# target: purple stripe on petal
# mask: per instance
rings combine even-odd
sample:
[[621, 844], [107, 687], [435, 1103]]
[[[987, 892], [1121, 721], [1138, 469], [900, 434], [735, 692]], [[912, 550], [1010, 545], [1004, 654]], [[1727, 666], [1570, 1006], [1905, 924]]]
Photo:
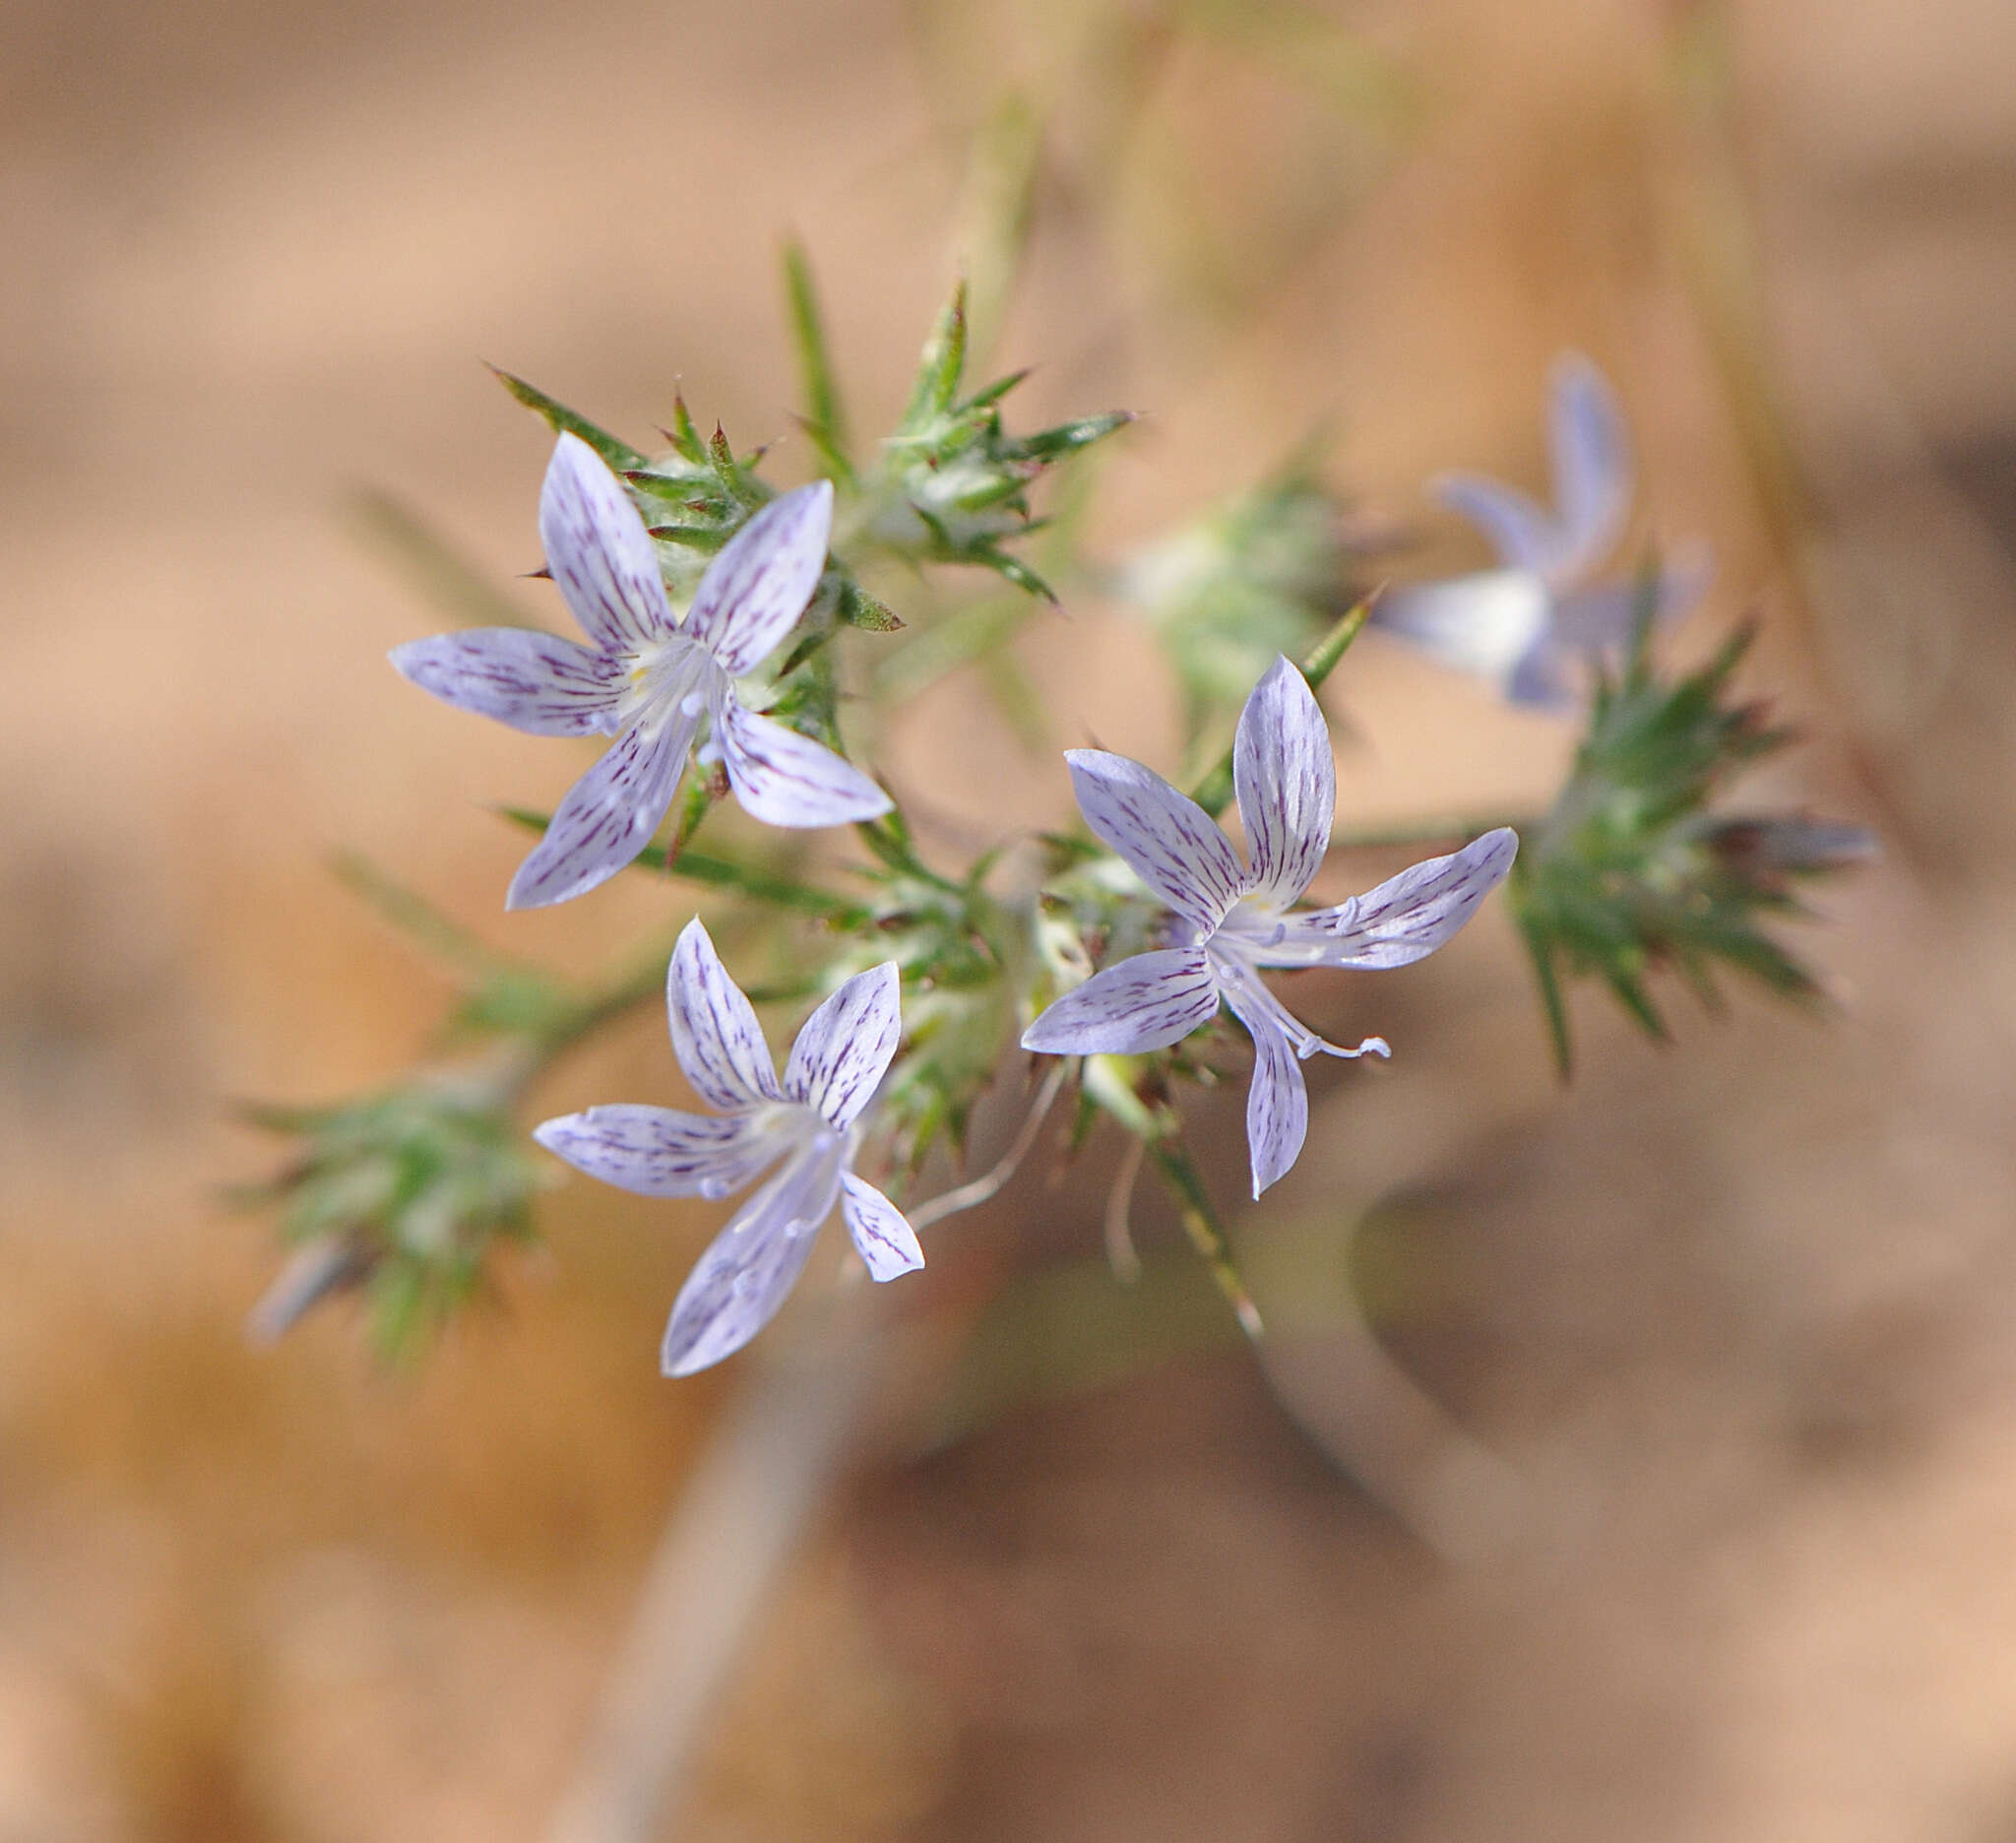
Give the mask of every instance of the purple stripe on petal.
[[1518, 848], [1517, 834], [1507, 827], [1483, 835], [1456, 854], [1426, 860], [1336, 908], [1283, 918], [1275, 937], [1244, 942], [1257, 964], [1277, 967], [1392, 968], [1411, 964], [1446, 942], [1464, 925], [1510, 869]]
[[692, 1088], [711, 1106], [726, 1112], [783, 1100], [771, 1050], [751, 1003], [724, 967], [703, 923], [695, 917], [681, 932], [667, 968], [667, 1010], [673, 1051]]
[[689, 1375], [738, 1351], [775, 1316], [804, 1267], [816, 1235], [838, 1197], [842, 1158], [841, 1140], [835, 1134], [827, 1146], [810, 1149], [788, 1163], [747, 1201], [702, 1255], [675, 1301], [662, 1347], [662, 1367], [666, 1375]]
[[671, 631], [672, 621], [654, 545], [641, 517], [618, 478], [585, 442], [565, 432], [558, 439], [542, 487], [538, 524], [549, 571], [581, 627], [607, 652], [629, 654]]
[[731, 677], [747, 673], [782, 643], [803, 614], [823, 571], [830, 533], [833, 498], [832, 484], [823, 480], [788, 493], [759, 510], [713, 560], [699, 583], [684, 631], [708, 647]]
[[819, 742], [746, 709], [725, 686], [714, 704], [715, 732], [736, 799], [749, 814], [766, 824], [794, 828], [824, 827], [871, 818], [891, 810], [892, 800], [871, 779]]
[[1335, 767], [1327, 726], [1309, 685], [1294, 666], [1282, 656], [1270, 667], [1247, 699], [1238, 723], [1234, 746], [1234, 777], [1238, 806], [1246, 836], [1253, 892], [1282, 908], [1299, 898], [1319, 869], [1328, 849], [1336, 798]]
[[613, 732], [622, 667], [606, 655], [564, 638], [521, 628], [484, 628], [438, 636], [401, 646], [391, 653], [391, 663], [408, 680], [445, 702], [534, 734], [580, 735]]
[[842, 1211], [856, 1248], [873, 1281], [884, 1282], [921, 1267], [925, 1260], [911, 1224], [885, 1194], [849, 1171], [842, 1174]]
[[749, 1184], [788, 1148], [788, 1142], [748, 1115], [725, 1117], [693, 1114], [646, 1106], [616, 1104], [547, 1120], [534, 1130], [533, 1138], [575, 1168], [602, 1181], [644, 1196], [721, 1198]]
[[1132, 1053], [1170, 1046], [1211, 1020], [1219, 1010], [1220, 994], [1202, 948], [1162, 950], [1134, 956], [1101, 971], [1047, 1007], [1023, 1034], [1021, 1047], [1043, 1054]]
[[554, 812], [543, 840], [521, 865], [507, 893], [507, 910], [551, 906], [594, 888], [633, 861], [650, 840], [664, 815], [681, 773], [697, 720], [683, 720], [654, 731], [639, 728], [628, 731], [571, 790]]
[[886, 1073], [901, 1040], [900, 982], [896, 963], [891, 960], [846, 980], [809, 1017], [793, 1043], [784, 1080], [787, 1097], [813, 1107], [839, 1129], [850, 1126], [869, 1102]]
[[1244, 892], [1247, 877], [1224, 832], [1201, 807], [1142, 764], [1104, 750], [1078, 749], [1066, 751], [1078, 802], [1091, 829], [1137, 872], [1167, 906], [1208, 934]]

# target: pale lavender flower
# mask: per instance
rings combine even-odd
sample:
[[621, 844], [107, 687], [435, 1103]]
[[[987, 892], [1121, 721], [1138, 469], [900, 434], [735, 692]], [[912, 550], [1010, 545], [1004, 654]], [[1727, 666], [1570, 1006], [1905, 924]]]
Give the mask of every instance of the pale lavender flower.
[[821, 744], [743, 706], [733, 685], [778, 647], [802, 615], [825, 566], [833, 491], [824, 481], [786, 494], [760, 509], [709, 564], [683, 620], [670, 609], [652, 538], [619, 480], [584, 441], [563, 432], [545, 476], [538, 521], [549, 571], [591, 645], [526, 629], [488, 628], [444, 635], [396, 648], [391, 661], [408, 679], [447, 702], [538, 735], [614, 735], [616, 742], [570, 790], [509, 888], [508, 909], [555, 905], [595, 887], [631, 862], [651, 840], [667, 810], [703, 720], [712, 727], [703, 756], [720, 755], [738, 803], [764, 823], [791, 827], [826, 826], [873, 817], [890, 809], [889, 798], [869, 778]]
[[902, 1035], [897, 966], [890, 961], [848, 979], [815, 1010], [796, 1037], [782, 1081], [750, 1001], [726, 972], [697, 918], [682, 931], [667, 971], [667, 1004], [673, 1051], [690, 1084], [714, 1113], [696, 1114], [646, 1106], [605, 1105], [543, 1122], [533, 1135], [545, 1147], [590, 1176], [644, 1196], [720, 1198], [747, 1186], [775, 1164], [781, 1167], [742, 1206], [698, 1261], [673, 1306], [661, 1351], [667, 1375], [695, 1373], [740, 1349], [774, 1317], [807, 1260], [816, 1234], [838, 1202], [870, 1278], [883, 1282], [924, 1264], [914, 1232], [893, 1202], [851, 1170], [860, 1142], [860, 1118], [887, 1071]]
[[1286, 658], [1279, 658], [1247, 698], [1235, 734], [1233, 779], [1250, 859], [1243, 866], [1225, 833], [1199, 805], [1136, 761], [1100, 750], [1067, 751], [1079, 803], [1092, 830], [1130, 865], [1176, 917], [1171, 945], [1105, 967], [1046, 1008], [1022, 1037], [1025, 1049], [1055, 1054], [1131, 1053], [1171, 1046], [1229, 1006], [1252, 1037], [1256, 1059], [1246, 1118], [1255, 1198], [1291, 1169], [1307, 1135], [1307, 1099], [1299, 1061], [1320, 1052], [1343, 1056], [1390, 1052], [1383, 1040], [1371, 1037], [1350, 1050], [1327, 1042], [1291, 1015], [1260, 978], [1261, 968], [1389, 968], [1417, 961], [1453, 936], [1511, 866], [1518, 840], [1509, 828], [1490, 832], [1452, 856], [1423, 861], [1366, 893], [1328, 910], [1293, 912], [1327, 854], [1335, 804], [1335, 768], [1326, 724], [1306, 680]]
[[[1632, 582], [1596, 579], [1623, 530], [1634, 485], [1622, 415], [1608, 383], [1587, 358], [1569, 352], [1554, 363], [1550, 389], [1550, 438], [1556, 508], [1551, 512], [1514, 488], [1478, 474], [1444, 474], [1430, 487], [1443, 504], [1476, 525], [1499, 555], [1500, 568], [1390, 591], [1375, 607], [1373, 622], [1409, 640], [1445, 665], [1485, 677], [1512, 703], [1560, 711], [1578, 701], [1577, 664], [1587, 655], [1611, 652], [1628, 640], [1640, 590]], [[1712, 571], [1705, 545], [1685, 545], [1664, 566], [1655, 588], [1655, 619], [1675, 619], [1700, 600]]]

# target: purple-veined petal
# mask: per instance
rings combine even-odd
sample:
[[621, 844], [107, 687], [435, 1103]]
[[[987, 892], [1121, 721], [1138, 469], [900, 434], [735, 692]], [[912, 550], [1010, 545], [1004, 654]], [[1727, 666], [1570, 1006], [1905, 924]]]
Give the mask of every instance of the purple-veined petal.
[[725, 970], [703, 923], [696, 916], [682, 930], [667, 968], [667, 1013], [674, 1055], [693, 1090], [711, 1106], [725, 1112], [783, 1100], [771, 1051], [751, 1002]]
[[748, 1113], [723, 1117], [694, 1114], [642, 1105], [612, 1104], [545, 1121], [534, 1130], [534, 1139], [577, 1169], [604, 1182], [645, 1196], [721, 1198], [746, 1186], [783, 1153], [790, 1143], [769, 1124]]
[[662, 1347], [662, 1373], [677, 1376], [695, 1373], [740, 1349], [773, 1318], [804, 1267], [817, 1233], [838, 1197], [844, 1146], [835, 1133], [794, 1157], [751, 1197], [702, 1255], [674, 1303]]
[[1550, 381], [1550, 428], [1561, 548], [1551, 564], [1555, 586], [1566, 587], [1599, 564], [1617, 540], [1627, 511], [1632, 490], [1632, 471], [1621, 413], [1609, 385], [1594, 364], [1579, 354], [1567, 353], [1555, 362]]
[[1306, 1089], [1298, 1062], [1320, 1053], [1351, 1060], [1368, 1054], [1389, 1057], [1391, 1049], [1381, 1037], [1366, 1038], [1353, 1049], [1329, 1042], [1290, 1013], [1246, 960], [1215, 952], [1212, 965], [1225, 1001], [1245, 1026], [1254, 1044], [1256, 1062], [1248, 1097], [1247, 1129], [1255, 1199], [1292, 1168], [1305, 1140], [1307, 1120]]
[[893, 801], [871, 779], [821, 743], [742, 706], [731, 687], [724, 687], [714, 704], [714, 732], [737, 802], [753, 817], [766, 824], [793, 828], [825, 827], [872, 818], [890, 810]]
[[1392, 590], [1375, 603], [1372, 624], [1403, 638], [1444, 666], [1483, 677], [1502, 689], [1530, 650], [1548, 635], [1552, 602], [1544, 581], [1526, 569], [1502, 569]]
[[507, 894], [507, 910], [550, 906], [587, 892], [629, 864], [647, 845], [664, 815], [684, 765], [698, 720], [679, 717], [660, 727], [630, 729], [570, 790], [551, 818], [542, 841], [519, 867]]
[[581, 735], [613, 732], [622, 667], [606, 655], [573, 641], [530, 629], [501, 627], [467, 630], [409, 643], [392, 650], [391, 663], [409, 681], [445, 702], [536, 735]]
[[631, 654], [671, 630], [672, 621], [654, 545], [643, 521], [620, 481], [591, 447], [570, 432], [560, 434], [545, 477], [539, 511], [539, 528], [548, 569], [577, 621], [606, 652]]
[[1461, 472], [1442, 475], [1430, 482], [1429, 490], [1439, 502], [1478, 528], [1491, 544], [1503, 565], [1544, 577], [1552, 573], [1563, 550], [1562, 534], [1556, 520], [1529, 496], [1488, 477]]
[[1164, 950], [1136, 955], [1101, 971], [1050, 1004], [1022, 1035], [1022, 1048], [1038, 1052], [1056, 1054], [1132, 1053], [1170, 1046], [1211, 1020], [1219, 1008], [1220, 994], [1203, 948]]
[[1257, 1198], [1291, 1170], [1305, 1142], [1308, 1116], [1306, 1085], [1294, 1048], [1278, 1027], [1268, 1008], [1252, 1003], [1249, 990], [1227, 989], [1226, 1000], [1248, 1029], [1256, 1058], [1247, 1097], [1246, 1119], [1253, 1197]]
[[1256, 964], [1275, 967], [1396, 968], [1418, 960], [1453, 937], [1509, 870], [1518, 850], [1517, 834], [1501, 827], [1479, 838], [1455, 854], [1425, 860], [1336, 908], [1282, 918], [1270, 935], [1248, 937], [1240, 942]]
[[842, 1175], [842, 1211], [855, 1246], [873, 1281], [884, 1282], [923, 1266], [924, 1258], [913, 1228], [899, 1209], [880, 1190], [846, 1170]]
[[783, 1082], [788, 1098], [811, 1106], [842, 1130], [851, 1125], [879, 1087], [901, 1040], [900, 979], [896, 962], [889, 961], [849, 978], [806, 1020], [793, 1043]]
[[1245, 890], [1247, 877], [1223, 830], [1195, 802], [1137, 761], [1102, 750], [1066, 750], [1078, 804], [1093, 832], [1130, 865], [1166, 905], [1208, 934]]
[[708, 648], [731, 677], [745, 674], [777, 648], [802, 615], [823, 570], [830, 533], [833, 497], [831, 482], [823, 480], [786, 494], [760, 509], [721, 550], [702, 576], [683, 629]]
[[1327, 726], [1312, 690], [1295, 666], [1280, 656], [1248, 696], [1239, 718], [1234, 746], [1234, 783], [1249, 855], [1252, 892], [1284, 907], [1299, 898], [1317, 872], [1328, 850], [1336, 799], [1335, 766]]

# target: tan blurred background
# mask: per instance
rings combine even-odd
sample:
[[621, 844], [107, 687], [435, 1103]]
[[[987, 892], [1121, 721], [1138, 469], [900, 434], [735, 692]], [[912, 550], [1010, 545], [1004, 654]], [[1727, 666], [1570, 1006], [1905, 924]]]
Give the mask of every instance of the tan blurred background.
[[[1766, 631], [1749, 672], [1813, 738], [1755, 792], [1872, 823], [1887, 862], [1829, 889], [1803, 947], [1839, 986], [1844, 1015], [1823, 1027], [1744, 995], [1719, 1024], [1675, 1001], [1679, 1043], [1663, 1052], [1582, 1004], [1583, 1077], [1561, 1093], [1502, 917], [1431, 962], [1336, 1001], [1401, 1054], [1321, 1094], [1308, 1157], [1246, 1233], [1255, 1271], [1352, 1263], [1393, 1357], [1524, 1480], [1546, 1534], [1484, 1568], [1452, 1567], [1300, 1435], [1229, 1348], [1116, 1361], [1101, 1386], [1002, 1390], [958, 1438], [919, 1448], [955, 1357], [927, 1353], [758, 1619], [666, 1835], [761, 1839], [2007, 1839], [2016, 1836], [2016, 1276], [2010, 1236], [2016, 972], [2006, 853], [2016, 838], [2016, 23], [2004, 0], [1749, 0], [1717, 17], [1643, 0], [1343, 5], [1277, 32], [1242, 8], [816, 6], [64, 6], [30, 0], [0, 14], [0, 477], [7, 582], [0, 733], [0, 1840], [536, 1838], [577, 1768], [658, 1528], [736, 1379], [658, 1380], [658, 1326], [710, 1217], [569, 1186], [544, 1209], [548, 1242], [414, 1374], [379, 1371], [344, 1306], [258, 1355], [240, 1329], [275, 1261], [267, 1232], [212, 1200], [270, 1154], [223, 1123], [230, 1096], [326, 1100], [389, 1078], [420, 1051], [449, 988], [327, 875], [329, 852], [357, 846], [500, 942], [586, 969], [667, 919], [665, 891], [639, 878], [552, 916], [504, 918], [499, 893], [522, 848], [480, 802], [551, 799], [576, 766], [401, 687], [383, 652], [439, 624], [360, 534], [356, 489], [396, 492], [501, 577], [530, 568], [543, 438], [476, 363], [503, 363], [635, 437], [667, 413], [674, 381], [742, 442], [785, 433], [792, 386], [773, 283], [778, 236], [796, 228], [816, 259], [860, 427], [882, 421], [975, 222], [965, 138], [1012, 83], [1053, 111], [1026, 277], [995, 351], [1040, 369], [1025, 413], [1141, 409], [1093, 534], [1109, 555], [1244, 481], [1329, 415], [1337, 479], [1383, 519], [1420, 517], [1419, 479], [1454, 463], [1539, 484], [1541, 380], [1561, 346], [1596, 354], [1627, 401], [1658, 532], [1710, 538], [1720, 577], [1684, 650], [1755, 607]], [[1345, 808], [1369, 818], [1544, 795], [1567, 738], [1368, 642], [1342, 676]], [[1175, 698], [1145, 641], [1091, 609], [1024, 643], [1065, 731], [1166, 757]], [[956, 680], [891, 738], [889, 767], [956, 811], [989, 812], [1006, 763], [1044, 811], [1063, 794]], [[1040, 1191], [933, 1241], [930, 1287], [958, 1325], [1039, 1216], [1096, 1259], [1103, 1163], [1065, 1204]], [[671, 1094], [662, 1033], [649, 1019], [555, 1074], [542, 1108]]]

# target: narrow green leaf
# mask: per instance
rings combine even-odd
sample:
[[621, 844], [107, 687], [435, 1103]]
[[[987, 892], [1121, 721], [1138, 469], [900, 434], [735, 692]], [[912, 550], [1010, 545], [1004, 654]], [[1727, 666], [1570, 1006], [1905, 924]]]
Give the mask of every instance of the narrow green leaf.
[[508, 957], [496, 952], [467, 928], [452, 921], [414, 891], [397, 881], [359, 853], [344, 850], [331, 858], [331, 870], [344, 885], [373, 908], [380, 916], [423, 949], [462, 969], [488, 978], [512, 965]]
[[675, 389], [672, 427], [666, 432], [676, 452], [683, 458], [696, 466], [706, 464], [706, 450], [699, 436], [681, 393]]
[[647, 457], [527, 382], [493, 365], [493, 373], [516, 400], [538, 414], [555, 430], [572, 433], [589, 444], [616, 472], [644, 468]]
[[[1351, 607], [1298, 666], [1312, 690], [1318, 689], [1339, 664], [1369, 618], [1372, 604], [1369, 598]], [[1214, 818], [1223, 812], [1232, 798], [1233, 787], [1233, 754], [1228, 748], [1215, 767], [1196, 785], [1191, 797]]]
[[918, 372], [903, 423], [905, 430], [914, 430], [934, 417], [947, 413], [954, 406], [964, 368], [967, 335], [967, 283], [962, 276], [933, 328], [921, 354]]
[[869, 594], [849, 576], [842, 580], [837, 616], [842, 623], [870, 632], [887, 633], [903, 630], [906, 626], [904, 620], [878, 599]]
[[958, 405], [956, 413], [965, 415], [976, 411], [987, 409], [997, 404], [1031, 375], [1032, 367], [1023, 367], [1002, 377]]
[[837, 464], [842, 477], [851, 478], [851, 468], [846, 457], [847, 432], [844, 409], [832, 367], [821, 311], [806, 252], [798, 239], [790, 238], [784, 246], [783, 257], [788, 300], [805, 406], [804, 423], [826, 459]]
[[461, 625], [537, 628], [538, 623], [465, 558], [414, 511], [385, 493], [370, 489], [356, 494], [352, 508], [364, 532], [442, 614]]
[[1091, 445], [1138, 419], [1133, 412], [1116, 411], [1076, 419], [1031, 435], [1008, 445], [1009, 454], [1049, 463]]

